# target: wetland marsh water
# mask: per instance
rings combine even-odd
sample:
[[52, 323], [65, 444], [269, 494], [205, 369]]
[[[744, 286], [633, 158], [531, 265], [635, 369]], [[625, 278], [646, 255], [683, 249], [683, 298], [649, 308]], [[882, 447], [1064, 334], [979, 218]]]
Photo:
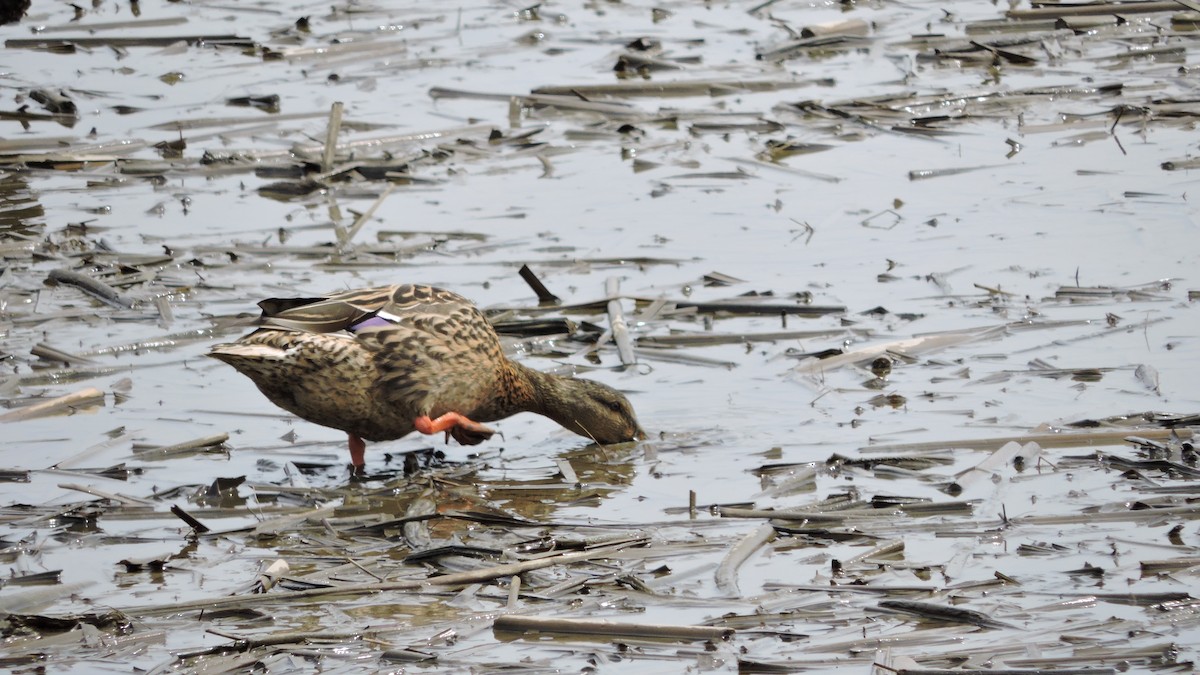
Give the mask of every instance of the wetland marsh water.
[[[203, 3], [104, 2], [74, 21], [71, 7], [37, 7], [22, 23], [3, 27], [3, 166], [0, 393], [12, 408], [96, 386], [104, 402], [72, 414], [1, 423], [0, 465], [20, 480], [0, 484], [4, 561], [12, 578], [61, 569], [61, 582], [0, 588], [3, 613], [67, 617], [70, 631], [5, 619], [6, 666], [62, 672], [269, 669], [482, 671], [515, 665], [546, 673], [633, 666], [643, 672], [935, 667], [1189, 669], [1196, 656], [1197, 483], [1189, 449], [1139, 413], [1197, 414], [1200, 404], [1194, 271], [1200, 262], [1193, 172], [1178, 169], [1196, 155], [1195, 42], [1183, 11], [1127, 12], [1125, 22], [987, 29], [1005, 10], [986, 3], [544, 3], [535, 10], [513, 5]], [[419, 437], [368, 446], [368, 480], [347, 480], [345, 437], [275, 410], [243, 376], [203, 356], [210, 344], [246, 330], [229, 322], [262, 298], [413, 280], [445, 286], [516, 319], [530, 317], [537, 300], [516, 271], [525, 263], [567, 304], [604, 300], [606, 280], [617, 277], [640, 362], [622, 369], [615, 347], [553, 337], [510, 340], [516, 357], [541, 369], [577, 370], [628, 392], [651, 439], [630, 447], [595, 449], [545, 419], [523, 415], [496, 424], [505, 437], [470, 450]], [[511, 601], [512, 579], [294, 600], [295, 589], [417, 579], [583, 546], [589, 536], [638, 542], [588, 561], [527, 571]], [[728, 642], [516, 637], [491, 630], [501, 613], [735, 628]], [[951, 496], [943, 488], [1009, 437], [1036, 442], [1022, 471], [1004, 462]], [[286, 560], [292, 581], [226, 613], [199, 612], [204, 602], [244, 594], [265, 561]], [[879, 604], [895, 597], [986, 612], [1008, 628], [922, 619]], [[140, 301], [116, 310], [46, 277], [62, 267], [97, 275]], [[63, 54], [12, 40], [200, 35], [245, 38], [139, 45], [91, 44]], [[731, 299], [846, 309], [831, 314], [712, 313], [687, 304]], [[78, 113], [53, 120], [21, 118], [33, 90], [67, 91]], [[799, 28], [847, 19], [867, 21], [865, 35], [803, 44]], [[151, 457], [144, 449], [228, 433], [222, 452]], [[331, 104], [345, 105], [339, 151], [330, 167], [320, 168]], [[400, 455], [433, 445], [448, 461], [405, 477]], [[299, 155], [324, 182], [288, 197], [263, 188], [298, 182]], [[638, 83], [701, 82], [685, 96], [629, 95]], [[1162, 451], [1125, 444], [1121, 424], [1067, 425], [1130, 415], [1129, 435], [1163, 439]], [[41, 343], [91, 359], [66, 366], [30, 354]], [[875, 349], [848, 363], [803, 361], [802, 353]], [[230, 98], [274, 95], [279, 112], [229, 106]], [[170, 506], [191, 512], [216, 533], [194, 538]], [[233, 637], [264, 640], [246, 651], [199, 653]], [[418, 560], [407, 557], [453, 543], [483, 549]], [[649, 78], [617, 80], [612, 67], [623, 55]], [[606, 327], [604, 309], [550, 312]], [[1070, 436], [1113, 430], [1108, 440], [1073, 448]], [[740, 567], [729, 556], [773, 525]], [[803, 508], [811, 517], [765, 519], [762, 510]], [[79, 618], [112, 610], [129, 620], [116, 626]], [[879, 354], [892, 364], [881, 381], [868, 368]], [[566, 87], [565, 99], [535, 98], [546, 87]], [[185, 139], [180, 158], [154, 146]], [[214, 481], [244, 476], [221, 494]]]

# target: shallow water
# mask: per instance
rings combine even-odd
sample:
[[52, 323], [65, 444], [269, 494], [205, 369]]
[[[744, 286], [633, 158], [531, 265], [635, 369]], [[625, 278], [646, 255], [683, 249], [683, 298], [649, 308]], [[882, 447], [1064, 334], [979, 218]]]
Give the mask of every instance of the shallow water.
[[[80, 109], [75, 126], [5, 121], [4, 140], [36, 142], [27, 152], [98, 156], [83, 170], [22, 169], [8, 203], [30, 194], [44, 213], [2, 228], [6, 272], [0, 278], [5, 397], [57, 396], [92, 385], [106, 392], [103, 407], [3, 425], [3, 468], [30, 470], [28, 482], [0, 483], [7, 565], [15, 575], [61, 568], [64, 584], [92, 584], [27, 611], [58, 615], [225, 597], [252, 582], [261, 560], [285, 558], [296, 576], [354, 562], [382, 575], [421, 576], [402, 537], [337, 536], [314, 522], [271, 537], [233, 532], [187, 545], [188, 528], [167, 510], [179, 503], [215, 530], [235, 530], [287, 508], [337, 507], [328, 517], [399, 516], [423, 489], [447, 509], [493, 510], [558, 526], [520, 528], [451, 520], [430, 524], [433, 539], [500, 548], [543, 534], [647, 532], [653, 547], [604, 564], [526, 574], [520, 612], [694, 625], [731, 613], [763, 615], [727, 644], [613, 643], [609, 640], [508, 641], [489, 629], [508, 599], [503, 587], [331, 599], [319, 605], [273, 605], [269, 616], [197, 621], [197, 613], [132, 615], [143, 644], [69, 636], [55, 649], [10, 641], [12, 655], [41, 654], [62, 673], [109, 666], [199, 668], [172, 655], [224, 643], [203, 628], [259, 637], [293, 630], [371, 633], [377, 641], [263, 656], [341, 672], [396, 667], [380, 653], [405, 644], [437, 654], [440, 668], [587, 668], [632, 659], [642, 672], [735, 669], [740, 660], [818, 669], [920, 660], [923, 666], [1054, 657], [1143, 668], [1196, 660], [1192, 610], [1121, 604], [1096, 594], [1191, 592], [1195, 566], [1144, 576], [1138, 562], [1197, 555], [1193, 478], [1148, 470], [1132, 476], [1082, 455], [1137, 456], [1129, 444], [1045, 449], [1044, 462], [1020, 472], [1007, 465], [954, 499], [938, 488], [985, 457], [968, 440], [1023, 435], [1048, 425], [1151, 411], [1195, 413], [1198, 323], [1189, 274], [1200, 258], [1191, 173], [1160, 168], [1195, 153], [1194, 104], [1179, 115], [1110, 112], [1190, 96], [1191, 36], [1160, 31], [1170, 15], [1158, 13], [1092, 34], [1051, 33], [1023, 50], [1035, 65], [936, 62], [905, 42], [922, 33], [962, 36], [972, 22], [1001, 18], [996, 7], [916, 3], [838, 8], [780, 1], [753, 15], [754, 3], [543, 3], [538, 21], [521, 20], [516, 6], [341, 8], [240, 3], [143, 6], [137, 21], [183, 18], [186, 24], [114, 31], [124, 37], [237, 33], [286, 56], [279, 60], [217, 47], [95, 47], [69, 56], [9, 47], [0, 57], [10, 109], [25, 104], [28, 88], [67, 88]], [[545, 419], [522, 415], [496, 424], [505, 438], [471, 450], [413, 437], [367, 449], [374, 480], [347, 483], [343, 436], [276, 411], [243, 376], [203, 356], [209, 344], [241, 333], [213, 319], [252, 312], [258, 298], [404, 281], [445, 285], [488, 307], [534, 307], [537, 300], [515, 271], [526, 263], [568, 304], [602, 299], [611, 276], [627, 297], [711, 302], [755, 291], [847, 309], [817, 318], [678, 314], [641, 321], [633, 299], [623, 301], [636, 337], [822, 331], [811, 337], [676, 348], [673, 361], [643, 346], [637, 367], [622, 370], [611, 343], [599, 349], [599, 367], [563, 339], [513, 345], [527, 364], [574, 369], [627, 391], [652, 439], [633, 448], [599, 451]], [[737, 591], [718, 587], [713, 572], [732, 546], [764, 520], [715, 517], [705, 505], [752, 502], [756, 509], [795, 507], [845, 492], [971, 502], [970, 512], [851, 520], [865, 534], [841, 542], [780, 532], [739, 569]], [[522, 96], [541, 86], [614, 84], [615, 57], [637, 36], [659, 40], [681, 69], [654, 71], [649, 81], [769, 80], [769, 91], [611, 100], [634, 106], [626, 117], [523, 106], [516, 120], [509, 100], [430, 97], [432, 87]], [[252, 166], [284, 162], [294, 147], [321, 148], [331, 103], [345, 103], [344, 142], [384, 138], [337, 159], [408, 158], [414, 183], [397, 185], [339, 256], [333, 224], [346, 228], [387, 189], [384, 181], [357, 180], [297, 199], [267, 199]], [[932, 624], [942, 642], [876, 651], [865, 640], [918, 633], [928, 625], [874, 609], [883, 596], [806, 590], [852, 579], [883, 586], [925, 586], [918, 599], [970, 607], [1018, 627], [986, 631]], [[148, 302], [119, 313], [68, 287], [42, 283], [53, 268], [111, 271], [120, 264], [155, 271], [154, 282], [121, 289]], [[865, 362], [837, 368], [793, 356], [829, 348], [859, 349], [948, 332], [978, 336], [895, 359], [886, 381], [873, 383]], [[789, 40], [783, 29], [848, 18], [873, 22], [866, 42], [774, 63], [754, 55]], [[113, 371], [80, 381], [29, 379], [43, 364], [28, 352], [39, 341], [78, 354], [167, 337], [168, 343], [92, 358]], [[100, 3], [72, 26], [70, 10], [38, 8], [3, 37], [78, 35], [92, 22], [133, 21], [128, 4]], [[845, 467], [828, 459], [879, 457], [878, 444], [938, 443], [948, 463], [919, 471]], [[1161, 497], [1175, 487], [1178, 509], [1161, 517], [1055, 524], [1021, 518], [1114, 509]], [[228, 452], [142, 461], [135, 446], [175, 443], [228, 432]], [[91, 499], [65, 483], [149, 501], [149, 512], [109, 506], [79, 524], [58, 512]], [[783, 495], [759, 494], [784, 477], [759, 478], [760, 466], [790, 463], [817, 467], [815, 482]], [[465, 469], [443, 467], [407, 480], [398, 472], [399, 454], [433, 445]], [[246, 476], [239, 505], [219, 512], [192, 493], [226, 476]], [[832, 576], [831, 566], [896, 538], [904, 553]], [[828, 150], [763, 161], [766, 140], [830, 145]], [[592, 591], [542, 599], [536, 593], [575, 575], [592, 577]], [[188, 121], [183, 159], [163, 164], [152, 144], [180, 138], [174, 124]], [[279, 114], [224, 105], [227, 97], [278, 94]], [[950, 115], [939, 136], [901, 132], [910, 116]], [[140, 471], [124, 480], [51, 470], [124, 464]], [[859, 119], [802, 115], [792, 105], [805, 100], [860, 113]], [[126, 572], [120, 560], [177, 554], [162, 572]], [[205, 151], [256, 158], [208, 172], [195, 162]], [[780, 130], [710, 132], [697, 124], [765, 121]], [[536, 129], [531, 145], [487, 142], [492, 128], [510, 136]], [[861, 102], [885, 95], [906, 101], [866, 113]], [[563, 484], [556, 458], [570, 462], [582, 485]], [[1136, 651], [1169, 644], [1176, 652], [1166, 662]], [[1073, 286], [1109, 288], [1086, 297], [1055, 295]], [[1018, 547], [1046, 543], [1065, 547], [1037, 556]], [[880, 393], [903, 396], [896, 407], [871, 403]], [[366, 584], [373, 576], [349, 569], [338, 578]], [[706, 287], [712, 271], [743, 281]], [[611, 581], [625, 574], [649, 585], [650, 591]], [[993, 582], [998, 572], [1021, 585], [958, 587]], [[298, 35], [291, 24], [307, 14], [313, 32]], [[169, 318], [147, 300], [166, 295]], [[323, 464], [301, 475], [288, 462]], [[1180, 51], [1127, 58], [1161, 46]], [[605, 326], [603, 314], [570, 315]], [[1125, 652], [1096, 657], [1115, 640]], [[687, 515], [690, 490], [702, 509]]]

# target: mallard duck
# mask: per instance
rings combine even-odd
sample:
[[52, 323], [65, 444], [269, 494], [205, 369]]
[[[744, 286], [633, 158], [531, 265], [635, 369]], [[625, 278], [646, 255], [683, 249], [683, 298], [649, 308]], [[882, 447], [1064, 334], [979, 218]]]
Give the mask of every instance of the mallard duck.
[[646, 437], [626, 396], [599, 382], [543, 373], [506, 358], [492, 325], [470, 301], [455, 293], [435, 287], [403, 284], [350, 291], [321, 297], [264, 300], [258, 329], [232, 343], [213, 345], [209, 354], [249, 377], [272, 403], [306, 420], [348, 433], [351, 464], [358, 469], [364, 465], [365, 441], [395, 440], [415, 430], [425, 434], [444, 433], [465, 445], [479, 444], [495, 434], [485, 423], [527, 411], [547, 416], [568, 430], [604, 445]]

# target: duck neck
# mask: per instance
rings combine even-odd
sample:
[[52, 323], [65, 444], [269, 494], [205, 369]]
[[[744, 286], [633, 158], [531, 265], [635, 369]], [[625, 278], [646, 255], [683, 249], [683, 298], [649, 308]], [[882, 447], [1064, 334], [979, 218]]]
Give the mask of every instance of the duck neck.
[[548, 417], [561, 424], [562, 422], [555, 414], [564, 408], [562, 403], [565, 397], [562, 384], [563, 378], [536, 370], [511, 360], [516, 385], [511, 390], [517, 393], [513, 401], [516, 409], [512, 412], [528, 411]]

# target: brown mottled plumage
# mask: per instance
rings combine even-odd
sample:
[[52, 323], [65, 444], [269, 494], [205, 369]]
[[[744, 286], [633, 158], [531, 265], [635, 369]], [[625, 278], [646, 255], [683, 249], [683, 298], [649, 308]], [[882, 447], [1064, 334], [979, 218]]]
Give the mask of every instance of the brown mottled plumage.
[[208, 355], [226, 362], [251, 379], [274, 404], [312, 422], [345, 431], [349, 435], [352, 464], [363, 466], [364, 441], [394, 440], [417, 430], [427, 434], [443, 431], [463, 444], [478, 444], [495, 433], [482, 424], [527, 411], [545, 415], [571, 431], [604, 444], [645, 438], [628, 400], [616, 390], [597, 382], [542, 373], [505, 358], [494, 330], [480, 311], [465, 298], [443, 289], [416, 285], [398, 285], [345, 292], [321, 298], [271, 299], [258, 303], [263, 311], [259, 329], [232, 343], [215, 345]]

